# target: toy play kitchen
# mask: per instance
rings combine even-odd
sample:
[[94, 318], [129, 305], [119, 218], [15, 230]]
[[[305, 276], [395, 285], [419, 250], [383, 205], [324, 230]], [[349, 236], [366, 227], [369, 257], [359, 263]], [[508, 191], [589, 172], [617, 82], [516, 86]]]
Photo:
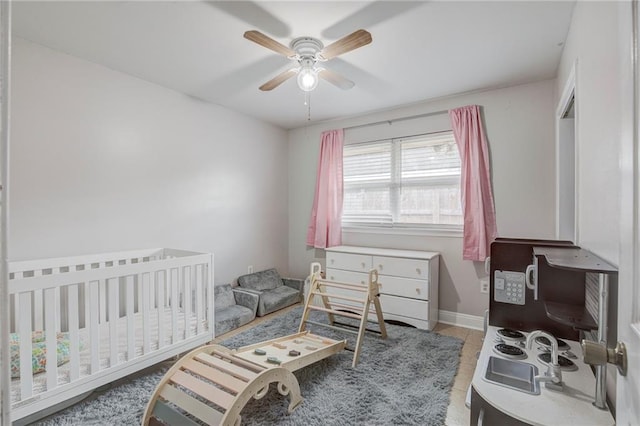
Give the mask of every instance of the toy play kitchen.
[[607, 406], [606, 395], [606, 362], [618, 365], [619, 371], [624, 374], [626, 361], [623, 347], [607, 349], [609, 291], [610, 281], [617, 282], [617, 269], [596, 255], [567, 241], [538, 240], [499, 238], [492, 243], [490, 260], [487, 264], [487, 271], [490, 275], [490, 303], [485, 325], [485, 336], [470, 389], [471, 425], [548, 425], [569, 424], [592, 425], [614, 425], [615, 421]]

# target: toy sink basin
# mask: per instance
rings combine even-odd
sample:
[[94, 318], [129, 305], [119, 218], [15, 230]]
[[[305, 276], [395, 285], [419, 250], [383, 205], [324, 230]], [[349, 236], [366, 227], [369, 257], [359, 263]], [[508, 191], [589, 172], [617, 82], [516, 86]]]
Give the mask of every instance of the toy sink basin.
[[539, 382], [533, 379], [538, 374], [538, 370], [537, 366], [524, 362], [490, 356], [486, 371], [484, 376], [484, 380], [502, 386], [519, 391], [534, 395], [540, 395], [540, 390]]

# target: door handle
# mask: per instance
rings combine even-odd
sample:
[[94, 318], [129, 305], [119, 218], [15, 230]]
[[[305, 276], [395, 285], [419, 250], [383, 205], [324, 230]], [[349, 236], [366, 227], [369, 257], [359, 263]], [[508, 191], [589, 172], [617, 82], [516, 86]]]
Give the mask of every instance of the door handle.
[[533, 272], [534, 266], [535, 265], [529, 265], [526, 267], [525, 274], [525, 283], [528, 289], [535, 290], [535, 287], [531, 281], [531, 273]]
[[533, 274], [536, 274], [536, 265], [534, 264], [530, 264], [532, 265], [528, 265], [525, 271], [525, 283], [526, 287], [534, 291], [534, 300], [538, 300], [537, 280], [534, 279], [532, 283], [532, 278]]
[[604, 343], [594, 342], [584, 339], [581, 342], [581, 346], [583, 353], [583, 361], [587, 364], [595, 366], [609, 363], [617, 366], [619, 374], [626, 377], [628, 365], [628, 358], [625, 344], [622, 342], [617, 342], [616, 348], [608, 348]]

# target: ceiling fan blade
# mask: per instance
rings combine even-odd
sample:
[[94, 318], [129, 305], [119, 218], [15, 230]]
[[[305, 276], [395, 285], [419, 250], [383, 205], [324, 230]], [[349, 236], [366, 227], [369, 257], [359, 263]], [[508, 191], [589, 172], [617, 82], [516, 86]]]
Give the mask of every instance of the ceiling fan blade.
[[[253, 27], [259, 28], [277, 37], [288, 37], [291, 30], [289, 26], [263, 7], [259, 1], [207, 1], [205, 4], [236, 18]], [[353, 23], [347, 30], [337, 33], [337, 35], [329, 38], [336, 38], [354, 28]], [[360, 27], [360, 24], [354, 27]]]
[[279, 74], [275, 77], [262, 85], [258, 88], [262, 91], [268, 91], [272, 90], [277, 87], [285, 81], [297, 74], [297, 68], [293, 68]]
[[348, 90], [355, 86], [353, 81], [349, 80], [341, 75], [330, 70], [324, 68], [318, 73], [319, 77], [340, 88], [344, 90]]
[[342, 54], [353, 50], [368, 44], [372, 42], [371, 34], [367, 30], [360, 29], [348, 35], [324, 48], [319, 55], [328, 60]]
[[294, 51], [273, 39], [260, 32], [255, 30], [251, 30], [244, 33], [245, 38], [284, 56], [288, 57], [296, 55]]
[[[407, 13], [415, 8], [425, 7], [426, 2], [412, 0], [408, 1], [378, 1], [370, 2], [365, 6], [327, 28], [321, 34], [324, 39], [337, 39], [354, 28], [372, 28], [376, 25], [382, 22], [389, 22], [395, 17]], [[254, 24], [266, 31], [268, 28], [263, 25]], [[280, 36], [281, 35], [269, 29], [269, 33]]]

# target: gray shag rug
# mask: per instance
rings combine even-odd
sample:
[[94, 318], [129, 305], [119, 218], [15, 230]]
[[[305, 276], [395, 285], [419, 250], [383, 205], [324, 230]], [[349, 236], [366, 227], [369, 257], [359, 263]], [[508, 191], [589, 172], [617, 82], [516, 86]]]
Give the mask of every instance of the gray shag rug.
[[[264, 398], [250, 401], [242, 411], [242, 425], [249, 425], [444, 425], [450, 392], [459, 363], [462, 340], [410, 327], [387, 324], [388, 337], [384, 340], [371, 333], [366, 333], [358, 367], [351, 368], [353, 352], [344, 351], [295, 372], [304, 401], [290, 416], [285, 413], [290, 399], [279, 394], [274, 386]], [[94, 424], [139, 425], [149, 398], [168, 367], [166, 363], [159, 367], [128, 378], [95, 393], [87, 399], [38, 423], [42, 425], [87, 425]], [[297, 332], [303, 308], [298, 307], [285, 314], [266, 321], [255, 327], [223, 341], [223, 345], [234, 348]], [[317, 334], [339, 340], [347, 338], [349, 348], [355, 344], [355, 334], [336, 332], [328, 328], [313, 326], [309, 330]], [[313, 311], [311, 319], [327, 323], [327, 315]], [[377, 328], [377, 324], [370, 324], [370, 328]]]

